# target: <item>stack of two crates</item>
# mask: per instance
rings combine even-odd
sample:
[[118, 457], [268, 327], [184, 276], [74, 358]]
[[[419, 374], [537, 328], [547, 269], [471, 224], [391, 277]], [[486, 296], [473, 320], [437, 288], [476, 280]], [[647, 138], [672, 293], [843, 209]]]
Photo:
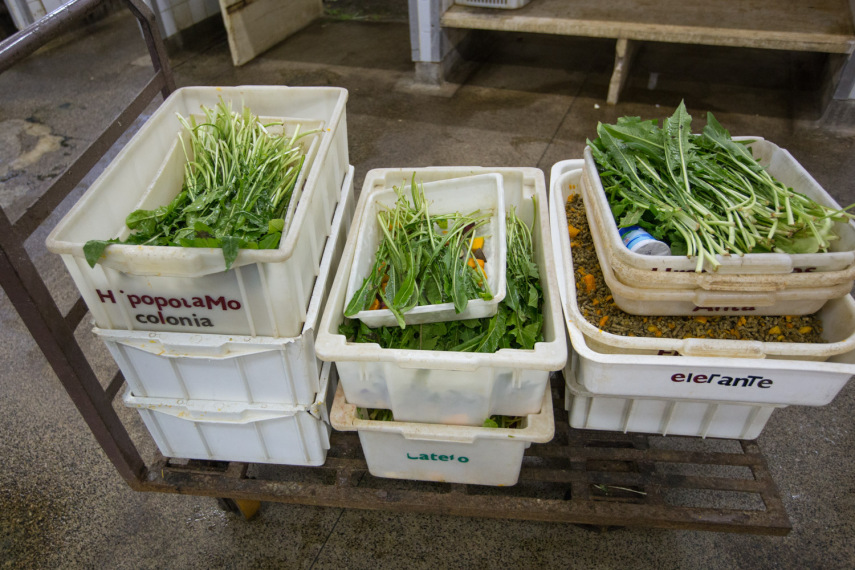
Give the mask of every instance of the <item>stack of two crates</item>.
[[[565, 160], [554, 165], [551, 172], [550, 215], [568, 334], [572, 348], [565, 374], [567, 385], [565, 405], [574, 428], [725, 438], [753, 439], [759, 436], [775, 409], [791, 405], [821, 406], [830, 403], [855, 371], [855, 303], [849, 294], [855, 275], [855, 224], [837, 221], [835, 229], [840, 238], [826, 254], [751, 254], [720, 259], [722, 265], [717, 272], [694, 272], [695, 260], [676, 256], [646, 256], [631, 252], [621, 241], [589, 149], [584, 160]], [[802, 315], [816, 313], [822, 327], [823, 343], [695, 338], [675, 339], [637, 336], [607, 332], [585, 319], [578, 303], [573, 258], [564, 205], [571, 193], [581, 194], [601, 270], [617, 307], [634, 316], [674, 315], [714, 319], [718, 315]], [[786, 150], [759, 138], [751, 145], [761, 165], [784, 184], [827, 206], [840, 207]]]
[[[367, 173], [342, 258], [321, 322], [315, 350], [322, 360], [334, 362], [340, 379], [331, 414], [334, 429], [358, 432], [370, 473], [380, 477], [489, 485], [512, 485], [517, 483], [525, 449], [533, 443], [550, 441], [555, 433], [549, 375], [565, 365], [567, 353], [549, 232], [545, 180], [541, 170], [530, 168], [432, 167], [371, 170]], [[424, 184], [426, 202], [438, 207], [444, 200], [441, 194], [450, 192], [452, 210], [465, 213], [494, 208], [494, 215], [502, 215], [513, 206], [521, 220], [531, 227], [543, 292], [544, 339], [531, 350], [501, 349], [493, 353], [482, 353], [384, 348], [378, 344], [350, 342], [339, 330], [354, 288], [373, 267], [376, 244], [364, 235], [376, 222], [379, 205], [395, 186], [409, 190], [413, 179]], [[484, 427], [485, 420], [494, 415], [525, 416], [521, 430]], [[360, 410], [391, 410], [393, 421], [369, 420]], [[388, 310], [366, 310], [356, 315], [367, 326], [378, 326], [383, 322], [367, 323]], [[496, 206], [496, 200], [477, 197], [491, 184], [503, 205]], [[504, 248], [503, 240], [494, 234], [495, 245]], [[489, 266], [491, 253], [489, 243], [485, 248]]]
[[[317, 325], [354, 211], [353, 170], [348, 164], [345, 106], [348, 92], [336, 88], [242, 87], [193, 87], [176, 90], [158, 109], [48, 237], [48, 249], [61, 255], [93, 316], [98, 336], [103, 340], [125, 376], [128, 386], [123, 403], [138, 410], [163, 456], [180, 458], [307, 465], [323, 464], [329, 445], [328, 391], [333, 380], [329, 366], [322, 367], [313, 352]], [[305, 159], [286, 217], [286, 227], [277, 250], [242, 250], [227, 271], [221, 249], [110, 245], [97, 265], [89, 267], [82, 249], [87, 240], [126, 237], [125, 218], [131, 211], [168, 204], [181, 189], [186, 158], [178, 141], [182, 128], [176, 114], [185, 118], [217, 105], [220, 99], [239, 111], [244, 107], [263, 119], [284, 124], [287, 133], [297, 128], [317, 131], [301, 140]]]

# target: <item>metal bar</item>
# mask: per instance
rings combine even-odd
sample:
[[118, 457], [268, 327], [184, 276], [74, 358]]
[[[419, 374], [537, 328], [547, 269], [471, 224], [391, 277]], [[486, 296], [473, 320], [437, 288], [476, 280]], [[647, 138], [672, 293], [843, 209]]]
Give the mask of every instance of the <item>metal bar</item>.
[[140, 0], [125, 0], [130, 10], [139, 21], [150, 55], [155, 73], [163, 75], [164, 84], [160, 92], [164, 98], [168, 97], [176, 87], [163, 40], [160, 34], [159, 28], [156, 23], [154, 14], [145, 3]]
[[78, 298], [77, 300], [70, 310], [66, 313], [65, 318], [66, 324], [71, 330], [75, 330], [88, 311], [86, 304], [82, 298]]
[[141, 490], [185, 494], [333, 507], [449, 515], [615, 526], [629, 526], [752, 533], [759, 534], [784, 535], [790, 531], [789, 521], [771, 519], [766, 512], [731, 509], [669, 507], [652, 508], [648, 505], [609, 500], [552, 500], [543, 498], [455, 493], [446, 493], [340, 486], [298, 482], [251, 479], [233, 480], [208, 474], [176, 472], [165, 465], [150, 470]]
[[762, 483], [770, 490], [763, 494], [762, 497], [767, 511], [772, 516], [787, 518], [785, 507], [782, 500], [778, 493], [770, 472], [765, 458], [761, 453], [759, 447], [756, 442], [750, 441], [742, 441], [742, 446], [746, 453], [757, 457], [757, 465], [751, 468], [754, 476], [757, 481]]
[[124, 383], [125, 379], [121, 371], [117, 371], [117, 372], [114, 376], [105, 390], [106, 397], [109, 401], [113, 400]]
[[81, 20], [95, 12], [103, 0], [72, 0], [34, 23], [23, 30], [0, 42], [0, 75], [4, 72], [33, 53], [47, 43], [72, 29]]
[[599, 461], [603, 460], [616, 461], [649, 461], [679, 463], [713, 463], [722, 465], [750, 467], [754, 462], [753, 458], [744, 454], [730, 453], [693, 452], [659, 449], [644, 450], [621, 448], [610, 448], [570, 447], [562, 448], [550, 446], [539, 446], [539, 448], [530, 448], [532, 454], [541, 457], [554, 457], [569, 456], [590, 461]]
[[[152, 59], [155, 75], [125, 110], [63, 174], [60, 180], [13, 226], [4, 211], [0, 210], [0, 283], [36, 342], [101, 446], [120, 474], [133, 489], [138, 489], [147, 467], [113, 408], [111, 401], [121, 384], [116, 378], [105, 391], [74, 337], [74, 329], [85, 313], [78, 301], [66, 317], [62, 315], [24, 247], [24, 241], [82, 179], [133, 121], [155, 97], [158, 92], [166, 96], [175, 88], [162, 40], [156, 27], [153, 13], [139, 0], [124, 0], [140, 23]], [[0, 43], [0, 73], [6, 71], [47, 43], [71, 29], [81, 20], [98, 9], [104, 0], [73, 0], [51, 14]]]
[[739, 479], [735, 478], [675, 475], [667, 475], [649, 476], [639, 473], [586, 472], [555, 469], [525, 468], [521, 469], [521, 478], [527, 480], [569, 483], [580, 482], [588, 484], [597, 484], [614, 485], [630, 487], [640, 487], [651, 484], [662, 487], [681, 488], [690, 488], [698, 490], [723, 491], [729, 491], [759, 494], [767, 488], [764, 482], [759, 482], [754, 479]]
[[41, 224], [92, 169], [97, 163], [164, 87], [166, 81], [160, 73], [150, 79], [133, 100], [113, 121], [100, 136], [87, 147], [75, 162], [68, 167], [46, 193], [39, 198], [15, 223], [14, 228], [21, 236], [28, 236]]

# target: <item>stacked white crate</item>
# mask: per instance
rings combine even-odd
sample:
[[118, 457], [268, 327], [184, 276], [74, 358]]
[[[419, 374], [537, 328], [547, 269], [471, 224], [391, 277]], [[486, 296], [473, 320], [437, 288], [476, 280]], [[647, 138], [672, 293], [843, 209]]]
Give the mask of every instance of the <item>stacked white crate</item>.
[[[323, 464], [329, 444], [328, 388], [335, 389], [335, 372], [318, 361], [313, 351], [317, 327], [354, 210], [353, 168], [348, 165], [345, 107], [347, 92], [341, 88], [237, 87], [198, 87], [179, 89], [165, 101], [49, 236], [48, 249], [60, 254], [93, 314], [97, 332], [113, 355], [129, 384], [124, 403], [137, 409], [163, 455], [186, 458], [314, 465]], [[181, 186], [184, 159], [177, 144], [179, 129], [176, 113], [186, 117], [216, 105], [221, 98], [237, 110], [244, 106], [263, 118], [283, 119], [286, 133], [298, 128], [318, 131], [302, 140], [306, 158], [285, 219], [286, 228], [277, 250], [242, 250], [228, 271], [218, 248], [181, 248], [111, 245], [96, 268], [89, 268], [82, 253], [86, 240], [122, 236], [124, 218], [134, 209], [155, 207], [171, 200]], [[138, 316], [146, 311], [159, 315], [155, 322]]]
[[329, 413], [336, 382], [335, 369], [317, 360], [314, 350], [318, 322], [332, 281], [332, 275], [342, 252], [354, 205], [351, 167], [324, 251], [302, 332], [296, 337], [247, 337], [239, 335], [208, 335], [95, 329], [117, 361], [129, 385], [124, 398], [125, 405], [137, 409], [163, 455], [188, 458], [300, 465], [320, 465], [324, 463], [329, 445], [330, 422]]
[[829, 302], [820, 314], [827, 343], [769, 343], [731, 340], [642, 338], [616, 335], [597, 329], [582, 316], [577, 304], [573, 264], [564, 206], [572, 186], [578, 189], [582, 180], [583, 160], [569, 160], [554, 164], [551, 174], [550, 210], [554, 248], [559, 269], [560, 292], [571, 349], [565, 376], [567, 386], [565, 406], [570, 413], [570, 425], [577, 428], [728, 438], [753, 439], [759, 435], [775, 408], [791, 405], [821, 406], [830, 402], [855, 372], [855, 302], [849, 295]]
[[[553, 436], [554, 422], [548, 381], [551, 371], [560, 370], [566, 362], [567, 351], [559, 304], [557, 281], [548, 228], [547, 196], [543, 172], [532, 168], [434, 167], [428, 168], [371, 170], [366, 176], [350, 233], [322, 320], [315, 347], [320, 359], [336, 363], [341, 388], [334, 403], [333, 428], [358, 432], [372, 474], [376, 476], [495, 485], [516, 483], [524, 448], [535, 442], [546, 442]], [[492, 354], [385, 349], [376, 344], [350, 343], [339, 332], [347, 299], [347, 282], [356, 255], [358, 222], [364, 217], [372, 194], [415, 178], [426, 183], [489, 173], [502, 175], [506, 209], [514, 205], [520, 218], [531, 226], [544, 295], [544, 341], [536, 344], [533, 350], [502, 349]], [[527, 416], [524, 429], [482, 428], [484, 420], [492, 415]], [[391, 410], [396, 421], [371, 421], [356, 417], [356, 407]], [[493, 453], [506, 453], [515, 459], [499, 466], [485, 461]]]
[[[649, 256], [630, 251], [623, 243], [613, 216], [590, 148], [585, 148], [580, 189], [603, 275], [617, 305], [626, 312], [639, 315], [675, 315], [714, 314], [723, 310], [759, 315], [802, 315], [814, 313], [828, 301], [846, 296], [855, 284], [855, 223], [850, 220], [835, 222], [833, 228], [839, 239], [832, 241], [828, 252], [795, 254], [777, 253], [751, 253], [743, 255], [716, 256], [719, 266], [715, 271], [695, 272], [695, 259], [684, 256]], [[738, 137], [734, 140], [751, 141], [749, 147], [761, 165], [779, 181], [825, 206], [836, 209], [841, 207], [795, 159], [790, 153], [771, 142], [757, 137]]]

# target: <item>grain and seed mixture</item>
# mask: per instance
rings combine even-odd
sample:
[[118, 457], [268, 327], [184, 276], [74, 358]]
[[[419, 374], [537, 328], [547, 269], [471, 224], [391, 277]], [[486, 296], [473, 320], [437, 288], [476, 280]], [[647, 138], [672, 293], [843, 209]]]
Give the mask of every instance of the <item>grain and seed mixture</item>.
[[604, 280], [590, 233], [581, 194], [571, 193], [565, 206], [573, 258], [578, 306], [581, 313], [591, 324], [608, 333], [624, 336], [676, 338], [706, 338], [748, 340], [771, 342], [798, 342], [823, 343], [821, 322], [815, 315], [797, 316], [764, 316], [746, 315], [708, 316], [637, 316], [626, 313], [617, 307]]

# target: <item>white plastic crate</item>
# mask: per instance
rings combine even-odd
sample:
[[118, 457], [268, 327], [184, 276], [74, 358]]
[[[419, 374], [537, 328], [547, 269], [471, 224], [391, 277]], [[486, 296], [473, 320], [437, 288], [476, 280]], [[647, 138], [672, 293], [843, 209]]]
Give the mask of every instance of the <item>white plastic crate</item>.
[[351, 230], [320, 326], [315, 348], [320, 360], [335, 361], [348, 402], [361, 407], [390, 409], [400, 421], [480, 426], [489, 415], [526, 415], [537, 412], [551, 372], [563, 368], [567, 355], [566, 338], [562, 329], [557, 280], [548, 227], [547, 197], [543, 173], [537, 168], [435, 167], [434, 168], [373, 170], [367, 173], [355, 216], [357, 220], [366, 207], [372, 187], [385, 187], [416, 175], [425, 182], [493, 172], [503, 175], [506, 207], [516, 206], [519, 217], [530, 226], [534, 219], [533, 238], [544, 294], [544, 342], [538, 343], [533, 350], [503, 349], [491, 354], [383, 349], [375, 344], [348, 343], [338, 330], [343, 318], [348, 268], [352, 265], [355, 249], [355, 225]]
[[466, 6], [491, 8], [510, 9], [515, 9], [520, 8], [529, 4], [531, 0], [454, 0], [454, 4]]
[[353, 167], [350, 167], [320, 265], [320, 269], [308, 307], [306, 320], [301, 336], [286, 338], [258, 337], [95, 329], [95, 333], [104, 341], [123, 373], [133, 396], [194, 400], [212, 400], [261, 404], [309, 405], [313, 402], [320, 387], [318, 381], [321, 368], [314, 352], [314, 341], [322, 310], [332, 283], [332, 275], [339, 262], [355, 207], [353, 184]]
[[136, 408], [161, 453], [167, 457], [193, 459], [314, 466], [324, 464], [328, 450], [330, 433], [328, 393], [335, 393], [335, 377], [330, 365], [325, 363], [319, 381], [320, 391], [310, 406], [296, 406], [239, 402], [135, 397], [127, 390], [123, 401], [127, 407]]
[[[299, 335], [333, 213], [348, 166], [345, 104], [348, 96], [345, 89], [320, 87], [245, 86], [241, 87], [188, 87], [177, 90], [161, 105], [46, 239], [48, 250], [60, 254], [100, 328], [115, 329], [294, 337]], [[221, 97], [238, 109], [245, 105], [258, 116], [285, 117], [312, 126], [323, 125], [316, 151], [307, 159], [305, 183], [295, 190], [296, 206], [289, 215], [289, 227], [277, 250], [241, 250], [232, 268], [226, 272], [221, 249], [111, 245], [95, 268], [88, 267], [82, 246], [90, 239], [107, 239], [120, 235], [127, 215], [141, 205], [152, 206], [156, 194], [166, 202], [181, 189], [177, 185], [168, 196], [159, 193], [170, 180], [174, 183], [181, 156], [174, 153], [176, 138], [182, 127], [175, 116], [197, 113], [202, 105], [213, 107]]]
[[[846, 353], [855, 349], [855, 301], [845, 291], [841, 297], [820, 305], [818, 317], [823, 327], [822, 336], [826, 343], [794, 343], [690, 338], [680, 339], [623, 336], [603, 331], [584, 318], [578, 307], [575, 288], [574, 271], [563, 272], [560, 268], [573, 267], [572, 256], [564, 205], [573, 188], [578, 189], [582, 160], [560, 162], [553, 170], [550, 191], [550, 210], [553, 247], [559, 267], [559, 286], [562, 300], [571, 313], [570, 317], [585, 336], [588, 346], [595, 351], [605, 353], [644, 354], [681, 354], [687, 356], [719, 356], [757, 358], [775, 358], [809, 360], [824, 360], [833, 355]], [[728, 306], [723, 312], [712, 309], [690, 313], [695, 316], [729, 314]], [[649, 315], [645, 308], [655, 306], [641, 304], [642, 314]], [[606, 279], [607, 284], [611, 287], [614, 279]], [[659, 290], [647, 290], [648, 294]], [[578, 168], [568, 170], [572, 165]], [[570, 284], [566, 284], [565, 275]], [[617, 298], [613, 289], [613, 297]]]
[[374, 421], [357, 418], [357, 406], [346, 401], [344, 392], [339, 386], [330, 415], [333, 428], [342, 431], [357, 431], [370, 473], [376, 477], [500, 486], [509, 486], [517, 483], [525, 449], [533, 443], [545, 443], [552, 439], [554, 432], [554, 421], [551, 390], [544, 391], [539, 413], [526, 415], [525, 426], [519, 429], [507, 429], [403, 422], [399, 421]]
[[832, 401], [855, 372], [855, 351], [833, 356], [823, 362], [800, 360], [749, 358], [735, 358], [724, 356], [685, 356], [599, 353], [587, 346], [587, 339], [569, 318], [568, 329], [574, 354], [571, 358], [579, 358], [575, 373], [578, 384], [591, 394], [630, 397], [640, 397], [761, 404], [822, 406]]
[[[415, 307], [402, 315], [407, 325], [488, 317], [495, 315], [499, 304], [505, 295], [506, 243], [506, 232], [504, 194], [502, 177], [496, 173], [477, 175], [423, 183], [424, 194], [430, 214], [452, 214], [456, 212], [466, 214], [476, 211], [483, 213], [492, 212], [490, 223], [478, 230], [477, 235], [485, 237], [483, 250], [486, 257], [485, 270], [488, 285], [493, 295], [492, 300], [470, 299], [465, 310], [457, 314], [453, 302]], [[349, 270], [346, 298], [348, 303], [357, 292], [374, 267], [377, 251], [384, 236], [378, 225], [378, 213], [394, 208], [398, 198], [394, 190], [388, 186], [384, 188], [372, 188], [362, 217], [354, 221], [358, 228], [353, 266]], [[389, 309], [361, 310], [353, 318], [360, 320], [370, 327], [398, 326], [396, 318]], [[403, 189], [408, 202], [412, 204], [410, 189], [411, 180], [400, 180], [392, 184]]]
[[[594, 243], [604, 278], [618, 307], [631, 314], [652, 316], [661, 315], [706, 315], [726, 312], [759, 315], [802, 315], [817, 312], [828, 300], [841, 298], [851, 291], [855, 269], [813, 273], [730, 274], [721, 276], [713, 273], [696, 273], [682, 269], [673, 271], [633, 270], [631, 285], [618, 278], [614, 271], [617, 266], [627, 267], [622, 259], [623, 253], [615, 255], [606, 230], [612, 229], [606, 224], [616, 227], [611, 218], [605, 219], [596, 211], [599, 206], [589, 191], [583, 189], [582, 193]], [[552, 183], [561, 189], [566, 199], [568, 183], [584, 189], [586, 177], [577, 170], [570, 170], [576, 161], [564, 161], [553, 166]], [[689, 289], [692, 276], [697, 276], [699, 285]], [[628, 255], [638, 255], [628, 250], [621, 241], [620, 246]], [[779, 261], [784, 254], [753, 254], [758, 255], [771, 255]], [[673, 258], [658, 256], [640, 256], [660, 260]], [[729, 281], [712, 281], [722, 276]], [[675, 283], [674, 288], [667, 288], [672, 279]], [[677, 281], [682, 278], [683, 286]]]
[[737, 439], [755, 439], [760, 435], [773, 411], [780, 406], [756, 404], [738, 404], [717, 402], [640, 398], [625, 398], [613, 396], [598, 396], [587, 392], [574, 382], [572, 376], [565, 371], [565, 408], [569, 413], [569, 423], [573, 428], [612, 431], [650, 433], [662, 435], [675, 435]]
[[843, 283], [831, 286], [819, 286], [807, 288], [788, 288], [783, 290], [759, 292], [735, 291], [712, 291], [701, 289], [675, 289], [635, 287], [622, 282], [616, 278], [608, 261], [598, 254], [603, 250], [595, 230], [592, 234], [605, 281], [617, 306], [625, 312], [636, 315], [655, 316], [686, 316], [713, 315], [723, 312], [751, 315], [806, 315], [815, 313], [831, 300], [847, 296], [852, 288], [852, 283]]
[[[832, 242], [829, 252], [810, 254], [755, 253], [742, 256], [715, 256], [721, 264], [715, 272], [695, 273], [696, 260], [683, 256], [646, 256], [629, 251], [623, 244], [613, 217], [590, 149], [585, 147], [582, 191], [590, 224], [599, 235], [604, 247], [602, 254], [610, 260], [609, 264], [622, 282], [646, 288], [697, 288], [714, 290], [775, 291], [786, 288], [838, 285], [855, 281], [855, 225], [852, 221], [835, 223], [834, 229], [841, 239]], [[750, 147], [761, 165], [767, 168], [768, 172], [784, 184], [824, 205], [834, 208], [841, 207], [795, 159], [789, 152], [759, 137], [734, 137], [734, 140], [754, 140]]]

